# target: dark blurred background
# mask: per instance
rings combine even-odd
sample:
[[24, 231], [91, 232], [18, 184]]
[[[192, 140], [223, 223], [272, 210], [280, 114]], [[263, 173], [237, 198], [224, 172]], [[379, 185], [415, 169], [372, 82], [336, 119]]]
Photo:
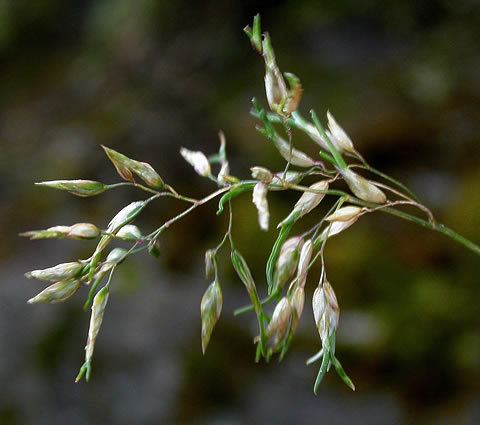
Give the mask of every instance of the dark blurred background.
[[[273, 1], [47, 0], [28, 1], [0, 0], [0, 395], [0, 424], [10, 425], [291, 424], [480, 424], [480, 262], [477, 256], [442, 236], [382, 214], [369, 216], [327, 245], [326, 259], [329, 275], [342, 308], [337, 353], [358, 388], [352, 394], [334, 373], [328, 374], [317, 398], [311, 392], [318, 365], [305, 367], [305, 360], [320, 348], [309, 300], [319, 275], [315, 268], [309, 280], [310, 291], [298, 336], [283, 363], [254, 365], [253, 317], [233, 318], [232, 310], [248, 300], [225, 255], [222, 268], [224, 311], [205, 357], [201, 356], [199, 302], [208, 283], [203, 276], [203, 251], [215, 245], [225, 230], [226, 217], [216, 217], [214, 202], [172, 227], [162, 239], [160, 260], [141, 254], [121, 266], [115, 276], [113, 293], [95, 351], [93, 380], [88, 384], [72, 382], [82, 361], [89, 318], [81, 309], [86, 291], [63, 305], [28, 305], [24, 302], [44, 286], [23, 277], [25, 271], [89, 256], [94, 242], [20, 240], [18, 232], [87, 220], [103, 227], [120, 207], [145, 195], [124, 187], [95, 198], [82, 199], [32, 186], [35, 180], [89, 178], [111, 183], [119, 179], [98, 145], [105, 144], [132, 157], [148, 161], [181, 192], [200, 198], [214, 187], [198, 178], [178, 154], [181, 145], [213, 154], [218, 148], [217, 130], [225, 130], [233, 173], [247, 178], [249, 166], [261, 164], [279, 170], [282, 163], [275, 150], [256, 133], [249, 111], [251, 98], [256, 95], [264, 104], [263, 65], [241, 30], [260, 11], [264, 26], [271, 33], [280, 68], [300, 75], [306, 92], [301, 107], [305, 114], [312, 106], [322, 115], [329, 108], [352, 137], [356, 146], [375, 166], [407, 183], [434, 212], [438, 219], [475, 241], [480, 241], [480, 9], [477, 0], [403, 0]], [[234, 236], [262, 286], [263, 267], [276, 232], [260, 233], [249, 195], [234, 201]], [[185, 206], [175, 201], [160, 200], [137, 220], [146, 233]], [[289, 211], [296, 196], [276, 193], [270, 196], [273, 223]], [[315, 149], [299, 138], [299, 146], [315, 155]]]

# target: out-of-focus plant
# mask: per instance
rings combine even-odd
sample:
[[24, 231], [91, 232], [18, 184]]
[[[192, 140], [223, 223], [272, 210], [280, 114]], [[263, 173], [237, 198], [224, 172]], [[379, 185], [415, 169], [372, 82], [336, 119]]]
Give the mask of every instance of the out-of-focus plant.
[[[201, 344], [204, 353], [222, 310], [222, 292], [217, 264], [217, 253], [224, 248], [230, 249], [232, 265], [246, 289], [251, 305], [236, 310], [235, 315], [253, 311], [258, 320], [258, 336], [254, 338], [257, 362], [263, 357], [268, 362], [275, 353], [281, 360], [287, 351], [302, 315], [309, 268], [319, 261], [321, 265], [321, 274], [312, 299], [315, 323], [321, 340], [321, 350], [308, 360], [307, 365], [321, 359], [321, 365], [314, 386], [315, 394], [324, 375], [333, 366], [344, 382], [354, 390], [354, 385], [341, 366], [335, 351], [335, 339], [340, 311], [335, 293], [327, 277], [323, 254], [328, 240], [353, 225], [360, 217], [375, 212], [387, 213], [443, 234], [480, 255], [480, 247], [435, 220], [432, 213], [404, 185], [370, 166], [355, 148], [349, 136], [328, 111], [326, 128], [313, 109], [308, 120], [298, 110], [303, 90], [299, 78], [293, 74], [280, 72], [268, 33], [261, 33], [260, 18], [257, 14], [250, 29], [249, 25], [244, 29], [254, 48], [263, 58], [265, 65], [265, 84], [268, 112], [253, 98], [251, 114], [258, 120], [257, 131], [275, 147], [286, 162], [283, 171], [273, 172], [259, 165], [251, 168], [251, 179], [242, 179], [231, 174], [227, 156], [225, 136], [220, 131], [220, 146], [218, 152], [210, 156], [181, 147], [180, 153], [199, 175], [212, 181], [218, 188], [200, 200], [180, 194], [162, 179], [150, 164], [132, 159], [107, 147], [102, 147], [123, 181], [111, 185], [89, 180], [62, 180], [42, 182], [38, 185], [67, 191], [81, 197], [94, 196], [122, 186], [132, 186], [149, 194], [148, 198], [128, 204], [116, 214], [104, 230], [88, 222], [27, 232], [21, 235], [35, 239], [100, 239], [90, 258], [60, 264], [46, 269], [28, 272], [25, 276], [51, 283], [28, 303], [53, 303], [62, 302], [73, 296], [83, 285], [90, 289], [83, 309], [92, 309], [84, 362], [75, 381], [90, 378], [93, 352], [109, 296], [112, 278], [117, 267], [132, 254], [145, 250], [154, 256], [158, 255], [158, 241], [169, 227], [202, 205], [219, 197], [218, 215], [228, 208], [229, 226], [217, 246], [205, 253], [206, 276], [213, 281], [207, 288], [200, 304], [202, 325]], [[268, 231], [270, 218], [268, 200], [269, 191], [298, 191], [301, 195], [290, 213], [277, 225], [278, 235], [266, 264], [266, 297], [261, 300], [257, 283], [261, 278], [253, 276], [246, 261], [235, 245], [232, 230], [232, 200], [241, 194], [251, 192], [253, 203], [257, 209], [260, 230]], [[150, 203], [165, 196], [188, 203], [186, 210], [144, 235], [136, 225], [131, 224]], [[315, 225], [301, 234], [292, 235], [296, 225], [305, 215], [313, 212], [326, 196], [334, 198], [333, 207], [323, 215], [319, 215]], [[316, 144], [319, 151], [318, 158], [312, 158], [293, 146], [293, 129], [303, 132]], [[130, 249], [114, 248], [107, 252], [114, 243], [119, 240], [131, 243]], [[418, 209], [416, 216], [401, 209], [404, 205]], [[266, 313], [266, 305], [275, 303], [271, 317]], [[350, 191], [340, 190], [337, 185], [342, 179]], [[361, 173], [375, 175], [375, 181], [366, 178]], [[213, 166], [219, 167], [217, 173], [212, 170]]]

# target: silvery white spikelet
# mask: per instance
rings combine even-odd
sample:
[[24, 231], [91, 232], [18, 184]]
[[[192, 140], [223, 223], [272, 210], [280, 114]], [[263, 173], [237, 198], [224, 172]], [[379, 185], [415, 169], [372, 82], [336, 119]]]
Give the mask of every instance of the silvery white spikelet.
[[[308, 122], [302, 119], [297, 117], [298, 120], [301, 120], [302, 125], [305, 129], [310, 138], [323, 148], [326, 152], [329, 152], [329, 147], [327, 142], [326, 141], [315, 126]], [[336, 143], [333, 140], [332, 143]], [[336, 145], [337, 149], [339, 148]]]
[[274, 191], [279, 190], [285, 190], [284, 182], [290, 183], [292, 184], [296, 184], [300, 182], [304, 176], [304, 174], [300, 172], [294, 171], [287, 171], [287, 173], [282, 172], [274, 174], [270, 186], [269, 184], [269, 189]]
[[95, 274], [97, 265], [101, 258], [103, 250], [110, 244], [114, 235], [124, 226], [128, 224], [137, 217], [149, 201], [136, 201], [131, 203], [118, 212], [110, 222], [107, 228], [107, 235], [102, 236], [91, 258], [90, 263], [89, 280], [91, 280]]
[[209, 278], [213, 276], [215, 272], [215, 251], [214, 249], [210, 249], [205, 252], [205, 274], [206, 278]]
[[39, 270], [35, 270], [25, 273], [25, 276], [30, 279], [31, 278], [37, 279], [42, 281], [46, 281], [55, 282], [77, 276], [80, 272], [84, 266], [83, 264], [77, 261], [78, 262], [74, 262], [62, 263], [57, 265], [49, 268]]
[[295, 332], [302, 314], [304, 305], [305, 295], [304, 287], [296, 286], [293, 291], [291, 297], [290, 301], [292, 309], [292, 328], [291, 326], [292, 333]]
[[182, 156], [195, 170], [200, 176], [207, 177], [211, 175], [211, 168], [208, 160], [206, 156], [202, 152], [198, 151], [192, 151], [182, 147], [180, 151]]
[[69, 227], [66, 237], [74, 239], [94, 239], [100, 235], [100, 229], [96, 226], [90, 223], [78, 223]]
[[306, 281], [308, 270], [308, 268], [312, 254], [313, 250], [313, 244], [311, 238], [304, 243], [300, 255], [297, 272], [297, 287], [304, 288]]
[[276, 63], [275, 56], [271, 44], [270, 38], [268, 34], [265, 34], [262, 45], [263, 49], [263, 55], [266, 67], [265, 76], [265, 87], [267, 100], [270, 108], [273, 112], [281, 113], [284, 105], [288, 97], [288, 92], [286, 84], [282, 75]]
[[284, 80], [278, 68], [279, 67], [269, 67], [267, 66], [264, 80], [265, 82], [266, 95], [268, 103], [272, 111], [276, 112], [280, 112], [280, 109], [287, 99], [288, 94], [286, 85]]
[[61, 239], [65, 238], [70, 239], [93, 239], [99, 236], [101, 232], [95, 225], [88, 223], [78, 223], [71, 226], [55, 226], [42, 230], [37, 230], [20, 233], [20, 236], [28, 237], [32, 240], [41, 239]]
[[298, 264], [300, 250], [303, 244], [303, 237], [298, 236], [288, 239], [282, 246], [275, 266], [273, 282], [274, 280], [274, 287], [272, 291], [274, 293], [282, 289], [289, 280], [294, 274]]
[[292, 314], [292, 309], [289, 300], [284, 296], [278, 303], [275, 308], [273, 313], [272, 318], [267, 328], [266, 332], [268, 337], [272, 339], [272, 343], [273, 347], [277, 347], [282, 340], [283, 340], [287, 333]]
[[84, 375], [87, 382], [89, 381], [91, 372], [91, 363], [95, 346], [95, 342], [102, 324], [104, 314], [109, 295], [109, 290], [108, 286], [105, 286], [98, 291], [94, 298], [91, 309], [92, 310], [91, 315], [89, 328], [86, 347], [85, 348], [85, 362], [82, 366], [74, 382], [79, 382]]
[[142, 211], [146, 204], [146, 201], [135, 201], [126, 206], [115, 215], [108, 225], [107, 230], [108, 233], [116, 234], [120, 229], [131, 221]]
[[[310, 186], [311, 191], [305, 191], [301, 196], [295, 205], [293, 211], [276, 227], [278, 228], [289, 222], [297, 220], [311, 211], [318, 205], [325, 196], [324, 192], [328, 190], [329, 185], [328, 181], [321, 181], [317, 182]], [[312, 192], [317, 190], [319, 193]]]
[[352, 225], [358, 220], [358, 216], [356, 216], [346, 221], [334, 221], [323, 230], [320, 236], [320, 240], [324, 241], [327, 237], [328, 238], [332, 237], [338, 234]]
[[312, 301], [313, 310], [315, 321], [323, 346], [328, 346], [330, 337], [336, 330], [338, 326], [339, 316], [339, 312], [340, 312], [336, 296], [330, 284], [326, 279], [315, 290]]
[[130, 224], [128, 224], [120, 228], [116, 235], [119, 238], [126, 240], [138, 240], [142, 238], [142, 235], [140, 230], [137, 226]]
[[268, 183], [272, 182], [273, 177], [274, 177], [271, 171], [263, 167], [258, 166], [250, 167], [252, 178], [256, 179], [264, 183]]
[[252, 197], [253, 202], [258, 210], [258, 219], [260, 228], [264, 231], [268, 231], [269, 225], [269, 211], [267, 197], [268, 192], [268, 188], [266, 184], [262, 182], [258, 182], [254, 187]]
[[36, 185], [48, 187], [61, 190], [65, 190], [77, 196], [84, 197], [94, 196], [102, 193], [108, 188], [102, 183], [97, 181], [77, 179], [78, 180], [63, 180], [47, 181], [35, 183]]
[[354, 153], [355, 151], [353, 144], [350, 138], [340, 125], [336, 121], [331, 113], [327, 111], [328, 124], [329, 130], [327, 134], [340, 152], [344, 151]]
[[224, 161], [221, 166], [221, 168], [217, 176], [218, 183], [225, 184], [227, 183], [226, 177], [227, 179], [227, 175], [228, 177], [230, 173], [230, 169], [228, 161]]
[[288, 142], [279, 136], [278, 136], [273, 139], [273, 141], [279, 152], [282, 157], [293, 165], [306, 168], [314, 166], [317, 164], [315, 161], [306, 154], [298, 149], [292, 148]]
[[51, 285], [34, 297], [28, 300], [28, 304], [39, 303], [59, 303], [64, 301], [69, 298], [77, 291], [80, 286], [80, 281], [73, 278], [63, 280], [55, 283]]
[[107, 256], [105, 261], [108, 263], [119, 264], [125, 259], [128, 253], [127, 249], [117, 247], [112, 250]]
[[364, 208], [353, 206], [346, 206], [340, 208], [324, 219], [327, 221], [333, 222], [336, 221], [341, 221], [339, 222], [349, 221], [355, 218], [358, 218], [360, 214], [364, 211]]
[[344, 169], [338, 169], [350, 189], [357, 197], [365, 201], [370, 202], [382, 204], [386, 202], [387, 198], [383, 191], [381, 190], [375, 185], [360, 175], [348, 168]]
[[108, 301], [109, 295], [109, 290], [107, 286], [105, 286], [95, 295], [92, 306], [92, 310], [89, 329], [88, 335], [87, 344], [85, 348], [86, 352], [86, 360], [87, 362], [91, 361], [93, 354], [95, 343], [97, 337], [102, 323], [106, 305]]

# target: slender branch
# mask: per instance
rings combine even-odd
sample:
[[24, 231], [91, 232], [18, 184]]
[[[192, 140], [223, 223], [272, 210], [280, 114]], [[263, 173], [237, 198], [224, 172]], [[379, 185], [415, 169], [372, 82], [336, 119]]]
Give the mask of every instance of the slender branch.
[[174, 223], [182, 218], [188, 214], [199, 206], [204, 204], [230, 189], [230, 187], [223, 187], [204, 198], [195, 202], [188, 208], [176, 216], [166, 222], [156, 230], [149, 235], [148, 235], [147, 239], [151, 240], [155, 240], [164, 230], [168, 228]]
[[[393, 215], [406, 220], [414, 223], [422, 227], [438, 232], [460, 244], [480, 256], [480, 246], [469, 240], [450, 228], [441, 223], [435, 222], [432, 223], [403, 211], [398, 210], [394, 208], [387, 207], [379, 210], [388, 214]], [[351, 199], [350, 202], [354, 203], [361, 204]]]
[[126, 182], [120, 182], [113, 184], [107, 185], [107, 189], [113, 189], [119, 187], [126, 186], [135, 187], [147, 192], [163, 196], [169, 196], [181, 200], [192, 203], [198, 202], [198, 200], [178, 194], [171, 186], [167, 185], [164, 187], [168, 190], [160, 192], [138, 183]]

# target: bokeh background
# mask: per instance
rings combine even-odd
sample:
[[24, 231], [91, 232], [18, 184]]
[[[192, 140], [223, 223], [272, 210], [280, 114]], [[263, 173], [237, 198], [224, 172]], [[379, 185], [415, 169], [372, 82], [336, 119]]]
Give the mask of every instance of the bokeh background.
[[[342, 309], [338, 339], [338, 355], [358, 387], [352, 394], [333, 372], [326, 376], [318, 398], [311, 391], [317, 367], [303, 364], [319, 347], [309, 300], [293, 347], [282, 363], [254, 365], [253, 317], [233, 318], [232, 310], [248, 300], [225, 255], [221, 264], [225, 308], [205, 358], [201, 355], [199, 301], [208, 283], [203, 276], [203, 250], [215, 245], [225, 230], [226, 217], [216, 218], [214, 202], [171, 228], [162, 239], [160, 260], [141, 254], [121, 266], [114, 278], [114, 289], [96, 349], [93, 380], [88, 384], [72, 382], [81, 363], [89, 318], [81, 309], [86, 290], [63, 305], [28, 305], [24, 302], [44, 286], [23, 277], [25, 271], [88, 256], [95, 243], [72, 241], [25, 241], [16, 236], [21, 231], [88, 220], [104, 227], [118, 209], [144, 194], [123, 188], [86, 200], [32, 186], [34, 181], [62, 178], [90, 178], [112, 183], [118, 178], [98, 145], [105, 144], [151, 164], [180, 191], [200, 198], [214, 187], [198, 178], [178, 154], [181, 145], [213, 154], [218, 148], [217, 130], [225, 130], [233, 173], [246, 178], [249, 166], [261, 164], [278, 170], [282, 163], [275, 150], [256, 133], [249, 111], [252, 96], [264, 100], [263, 65], [241, 30], [260, 11], [264, 27], [270, 31], [281, 69], [300, 75], [305, 89], [302, 110], [332, 111], [371, 163], [405, 182], [431, 207], [438, 219], [475, 241], [480, 241], [480, 9], [477, 0], [339, 0], [334, 2], [307, 0], [273, 1], [49, 0], [26, 1], [0, 0], [0, 425], [299, 424], [480, 424], [480, 258], [449, 240], [389, 216], [370, 215], [327, 245], [327, 268]], [[234, 236], [262, 286], [263, 267], [276, 232], [260, 233], [249, 195], [234, 201]], [[148, 232], [184, 207], [175, 201], [163, 200], [150, 207], [137, 222]], [[273, 223], [286, 215], [296, 196], [277, 193], [270, 196]], [[314, 155], [316, 150], [296, 134], [299, 146]], [[310, 295], [319, 276], [316, 268], [309, 280]]]

